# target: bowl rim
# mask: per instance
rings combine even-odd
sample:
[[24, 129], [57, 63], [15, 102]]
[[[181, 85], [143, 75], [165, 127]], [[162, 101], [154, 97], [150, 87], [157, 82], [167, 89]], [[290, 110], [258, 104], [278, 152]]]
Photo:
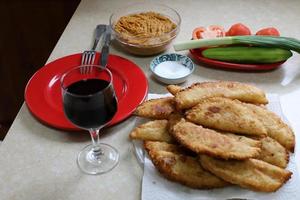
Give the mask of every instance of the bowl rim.
[[[194, 72], [195, 67], [193, 62], [192, 59], [185, 55], [180, 54], [176, 53], [167, 53], [165, 54], [164, 54], [157, 56], [151, 60], [150, 65], [150, 69], [153, 74], [163, 79], [168, 80], [177, 80], [188, 77], [189, 76]], [[192, 69], [190, 69], [187, 67], [188, 66], [182, 65], [189, 69], [190, 72], [186, 75], [178, 78], [168, 78], [161, 76], [157, 73], [155, 73], [154, 68], [158, 65], [154, 65], [154, 60], [158, 59], [158, 58], [166, 55], [178, 55], [184, 57], [184, 59], [188, 59], [191, 63]], [[175, 60], [173, 61], [177, 61], [179, 60]], [[159, 64], [162, 63], [161, 61]], [[165, 62], [164, 60], [163, 62]]]
[[[181, 17], [178, 12], [174, 9], [164, 4], [158, 3], [144, 2], [140, 2], [138, 3], [131, 3], [126, 5], [126, 6], [118, 8], [117, 10], [110, 15], [109, 20], [109, 25], [113, 33], [113, 34], [118, 36], [118, 38], [117, 40], [123, 43], [124, 43], [123, 41], [119, 39], [121, 34], [115, 31], [112, 21], [113, 16], [117, 13], [118, 13], [117, 11], [127, 8], [132, 7], [138, 5], [151, 5], [160, 6], [168, 9], [175, 13], [175, 14], [178, 18], [178, 22], [176, 24], [176, 28], [170, 31], [159, 36], [157, 37], [162, 37], [175, 33], [171, 38], [167, 40], [162, 42], [164, 44], [170, 41], [176, 37], [180, 29], [181, 24], [182, 20]], [[129, 36], [128, 39], [147, 38], [157, 38], [155, 37], [149, 37], [133, 36]], [[133, 46], [141, 46], [130, 43], [126, 42], [126, 44]], [[150, 46], [152, 45], [148, 45], [146, 46]], [[154, 45], [152, 46], [156, 46], [158, 45]], [[174, 23], [173, 19], [172, 22]], [[153, 12], [155, 12], [154, 10]]]

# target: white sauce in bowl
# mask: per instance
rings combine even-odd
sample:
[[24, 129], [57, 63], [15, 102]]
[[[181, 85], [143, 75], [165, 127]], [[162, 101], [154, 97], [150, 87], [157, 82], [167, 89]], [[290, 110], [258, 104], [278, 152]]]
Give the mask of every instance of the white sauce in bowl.
[[154, 72], [158, 75], [165, 78], [174, 79], [180, 78], [185, 76], [189, 74], [191, 70], [178, 62], [174, 61], [166, 61], [159, 64], [154, 68]]

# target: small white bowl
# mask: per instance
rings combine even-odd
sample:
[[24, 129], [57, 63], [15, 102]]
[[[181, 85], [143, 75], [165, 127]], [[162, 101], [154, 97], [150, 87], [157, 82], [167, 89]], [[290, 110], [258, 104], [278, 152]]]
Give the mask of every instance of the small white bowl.
[[169, 53], [171, 54], [164, 54], [157, 57], [152, 60], [150, 64], [150, 69], [156, 79], [166, 84], [178, 84], [183, 82], [186, 81], [189, 76], [193, 73], [194, 69], [194, 65], [191, 59], [187, 56], [174, 53]]

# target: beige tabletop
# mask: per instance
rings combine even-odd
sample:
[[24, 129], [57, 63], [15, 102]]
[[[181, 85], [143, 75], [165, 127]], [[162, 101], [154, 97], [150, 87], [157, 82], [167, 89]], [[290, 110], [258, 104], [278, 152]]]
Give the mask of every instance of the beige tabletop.
[[[29, 112], [25, 104], [21, 109], [0, 148], [0, 200], [30, 200], [37, 199], [50, 200], [87, 199], [91, 200], [106, 199], [141, 199], [141, 185], [143, 170], [139, 165], [133, 153], [131, 143], [127, 138], [134, 125], [134, 118], [130, 118], [115, 126], [104, 130], [105, 134], [101, 138], [102, 142], [111, 144], [120, 151], [120, 164], [108, 174], [97, 176], [91, 176], [81, 173], [76, 164], [75, 160], [78, 153], [84, 146], [90, 143], [90, 136], [86, 133], [75, 133], [52, 129], [38, 122]], [[234, 23], [241, 22], [247, 24], [254, 32], [263, 27], [276, 26], [284, 36], [300, 38], [300, 1], [294, 0], [283, 1], [275, 0], [271, 1], [261, 0], [242, 1], [234, 0], [161, 0], [156, 1], [170, 6], [178, 11], [182, 18], [181, 32], [175, 41], [190, 39], [193, 28], [197, 26], [205, 26], [213, 24], [219, 24], [227, 28]], [[278, 93], [281, 97], [283, 110], [290, 122], [296, 133], [300, 133], [300, 127], [298, 120], [300, 93], [300, 56], [295, 53], [293, 57], [280, 68], [274, 71], [258, 73], [248, 73], [218, 70], [202, 66], [197, 64], [193, 75], [183, 86], [196, 81], [213, 80], [230, 80], [254, 83], [269, 93]], [[139, 1], [107, 0], [82, 0], [78, 8], [69, 23], [48, 60], [49, 62], [65, 55], [81, 52], [91, 47], [93, 30], [98, 23], [108, 23], [109, 16], [117, 9], [129, 3]], [[131, 60], [141, 67], [147, 76], [151, 93], [165, 93], [164, 85], [157, 82], [152, 78], [149, 69], [149, 64], [153, 57], [137, 57], [127, 54], [113, 46], [111, 52]], [[174, 52], [173, 48], [169, 48], [168, 52]], [[181, 54], [188, 54], [184, 50]]]

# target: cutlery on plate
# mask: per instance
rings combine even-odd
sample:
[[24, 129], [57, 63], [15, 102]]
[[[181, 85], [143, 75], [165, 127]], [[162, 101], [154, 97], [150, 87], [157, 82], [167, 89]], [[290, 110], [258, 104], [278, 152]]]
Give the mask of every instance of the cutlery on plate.
[[83, 52], [81, 62], [82, 65], [86, 65], [88, 66], [82, 68], [80, 71], [80, 73], [85, 74], [89, 73], [91, 68], [88, 65], [90, 65], [94, 64], [95, 59], [96, 55], [96, 51], [95, 50], [102, 35], [102, 34], [106, 32], [107, 25], [103, 24], [98, 24], [95, 30], [95, 37], [93, 46], [91, 50], [85, 51]]
[[108, 66], [107, 65], [109, 53], [109, 47], [111, 40], [111, 29], [108, 25], [107, 27], [103, 37], [104, 39], [102, 48], [101, 53], [100, 65], [104, 67]]

